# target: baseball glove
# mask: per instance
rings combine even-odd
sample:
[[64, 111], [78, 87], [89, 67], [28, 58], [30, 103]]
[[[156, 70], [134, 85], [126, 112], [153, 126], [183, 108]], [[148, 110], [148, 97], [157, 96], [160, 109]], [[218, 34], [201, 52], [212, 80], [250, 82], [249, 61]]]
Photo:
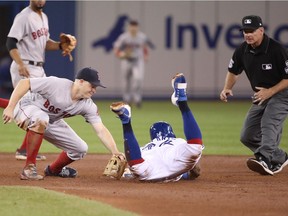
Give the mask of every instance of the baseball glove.
[[64, 56], [69, 55], [70, 62], [71, 61], [73, 61], [73, 56], [72, 58], [71, 52], [75, 49], [77, 42], [76, 38], [73, 36], [69, 34], [61, 33], [60, 36], [60, 46], [62, 50], [62, 55]]
[[107, 165], [103, 173], [104, 176], [107, 176], [115, 178], [119, 180], [122, 176], [124, 172], [125, 168], [127, 164], [127, 162], [124, 156], [122, 155], [113, 155], [110, 160], [109, 160]]

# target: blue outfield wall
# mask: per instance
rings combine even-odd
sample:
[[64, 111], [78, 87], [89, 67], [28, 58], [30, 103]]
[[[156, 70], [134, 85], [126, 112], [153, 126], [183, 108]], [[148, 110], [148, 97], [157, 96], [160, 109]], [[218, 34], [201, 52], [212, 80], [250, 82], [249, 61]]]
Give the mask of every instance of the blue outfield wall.
[[[45, 12], [48, 15], [49, 23], [50, 39], [58, 41], [60, 33], [68, 33], [74, 35], [76, 34], [75, 26], [75, 19], [76, 1], [46, 1]], [[62, 57], [61, 52], [59, 51], [46, 51], [46, 58], [45, 71], [48, 76], [54, 76], [67, 78], [73, 80], [75, 71], [74, 71], [76, 59], [75, 56], [76, 48], [73, 52], [74, 61], [70, 62], [68, 57]]]

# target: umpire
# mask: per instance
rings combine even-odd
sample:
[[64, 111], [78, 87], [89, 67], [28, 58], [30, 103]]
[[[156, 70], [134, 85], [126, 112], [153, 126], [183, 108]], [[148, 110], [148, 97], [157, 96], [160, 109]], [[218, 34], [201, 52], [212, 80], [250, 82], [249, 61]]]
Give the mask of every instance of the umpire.
[[282, 132], [284, 122], [288, 113], [288, 54], [285, 48], [277, 42], [269, 37], [264, 33], [264, 29], [262, 21], [259, 16], [252, 15], [246, 16], [242, 19], [242, 28], [240, 29], [243, 33], [245, 41], [235, 50], [229, 65], [224, 87], [220, 95], [221, 100], [227, 102], [227, 96], [233, 96], [232, 89], [242, 71], [245, 71], [254, 92], [252, 99], [253, 104], [247, 114], [241, 134], [241, 142], [254, 152], [255, 158], [251, 158], [247, 160], [247, 164], [248, 168], [255, 172], [265, 175], [273, 175], [280, 172], [288, 163], [288, 157], [286, 152], [279, 148]]

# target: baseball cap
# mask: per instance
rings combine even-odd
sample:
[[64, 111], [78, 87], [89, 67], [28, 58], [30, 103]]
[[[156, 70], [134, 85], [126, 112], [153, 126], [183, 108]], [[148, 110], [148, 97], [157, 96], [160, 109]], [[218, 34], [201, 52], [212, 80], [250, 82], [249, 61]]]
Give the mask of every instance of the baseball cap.
[[77, 73], [76, 78], [77, 79], [82, 79], [89, 82], [90, 83], [95, 86], [99, 86], [105, 88], [106, 88], [106, 87], [102, 85], [99, 79], [98, 72], [94, 69], [90, 67], [87, 67], [82, 69]]
[[139, 24], [137, 20], [130, 20], [129, 23], [129, 25], [136, 26], [140, 25]]
[[263, 27], [263, 25], [261, 17], [260, 17], [256, 15], [251, 15], [243, 17], [242, 22], [242, 28], [241, 26], [240, 31], [247, 29], [247, 30], [249, 29], [254, 30], [260, 28], [258, 27]]

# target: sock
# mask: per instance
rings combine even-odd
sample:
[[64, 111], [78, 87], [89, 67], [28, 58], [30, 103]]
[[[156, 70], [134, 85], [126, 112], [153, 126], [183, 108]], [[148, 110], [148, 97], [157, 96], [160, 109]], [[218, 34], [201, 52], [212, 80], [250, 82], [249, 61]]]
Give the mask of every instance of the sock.
[[8, 99], [0, 98], [0, 107], [2, 108], [6, 108], [8, 106], [9, 100]]
[[28, 132], [29, 131], [27, 131], [21, 146], [19, 146], [21, 147], [17, 149], [20, 151], [24, 151], [25, 150], [26, 151], [27, 142]]
[[54, 174], [59, 174], [61, 172], [62, 168], [69, 164], [73, 162], [75, 160], [70, 159], [67, 154], [67, 152], [63, 151], [62, 152], [55, 161], [51, 164], [49, 168], [50, 168], [50, 171]]
[[124, 141], [124, 145], [125, 155], [129, 165], [131, 166], [142, 163], [144, 160], [141, 155], [141, 153], [140, 148], [133, 131], [130, 120], [127, 124], [123, 124]]
[[30, 164], [36, 164], [36, 158], [40, 148], [43, 138], [43, 134], [40, 134], [30, 130], [28, 130], [26, 136], [26, 151], [27, 153], [26, 166]]
[[184, 127], [184, 133], [186, 137], [188, 144], [202, 144], [202, 135], [199, 127], [188, 105], [187, 101], [178, 101], [178, 105], [182, 115]]

